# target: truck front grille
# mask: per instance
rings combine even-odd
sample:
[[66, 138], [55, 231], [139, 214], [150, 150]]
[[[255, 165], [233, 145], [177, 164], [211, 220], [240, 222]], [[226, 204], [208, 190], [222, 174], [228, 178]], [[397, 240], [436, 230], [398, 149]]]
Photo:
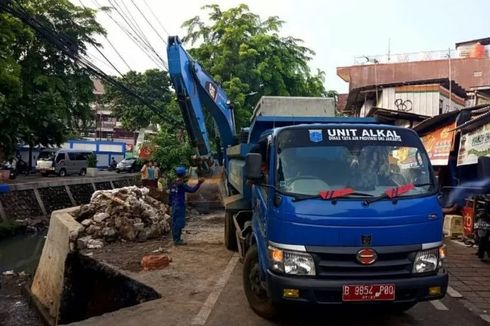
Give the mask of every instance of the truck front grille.
[[380, 253], [379, 253], [376, 261], [370, 265], [363, 265], [358, 262], [356, 258], [357, 251], [349, 253], [316, 253], [312, 252], [316, 265], [317, 275], [320, 277], [334, 279], [365, 279], [388, 278], [401, 278], [409, 276], [411, 273], [413, 262], [416, 252]]

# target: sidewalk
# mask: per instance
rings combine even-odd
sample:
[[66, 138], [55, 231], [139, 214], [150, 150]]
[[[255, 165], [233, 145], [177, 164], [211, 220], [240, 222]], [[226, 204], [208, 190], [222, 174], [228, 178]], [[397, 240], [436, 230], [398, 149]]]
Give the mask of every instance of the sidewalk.
[[458, 292], [463, 296], [461, 299], [465, 306], [476, 314], [490, 316], [490, 260], [483, 262], [475, 255], [476, 247], [466, 247], [463, 243], [456, 240], [452, 240], [446, 239], [446, 243], [448, 248], [448, 255], [447, 264], [450, 277], [449, 286]]

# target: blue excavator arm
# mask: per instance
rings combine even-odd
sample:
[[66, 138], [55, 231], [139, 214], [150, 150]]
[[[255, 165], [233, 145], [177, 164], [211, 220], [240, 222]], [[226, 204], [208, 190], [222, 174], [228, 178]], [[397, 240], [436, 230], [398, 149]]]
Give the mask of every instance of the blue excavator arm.
[[169, 71], [170, 77], [174, 87], [179, 105], [183, 116], [185, 125], [193, 146], [196, 147], [201, 156], [207, 156], [211, 154], [211, 148], [209, 140], [209, 136], [204, 117], [204, 107], [208, 110], [214, 120], [218, 130], [222, 147], [226, 150], [228, 146], [236, 144], [236, 136], [234, 115], [232, 106], [225, 92], [184, 49], [181, 42], [177, 36], [170, 36], [168, 40], [167, 51]]

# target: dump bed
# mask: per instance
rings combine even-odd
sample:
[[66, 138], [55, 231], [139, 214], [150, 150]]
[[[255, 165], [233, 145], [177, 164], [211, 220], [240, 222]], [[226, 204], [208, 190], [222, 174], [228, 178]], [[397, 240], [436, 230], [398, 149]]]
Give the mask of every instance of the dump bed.
[[252, 120], [253, 120], [258, 116], [266, 116], [297, 117], [331, 117], [335, 116], [335, 102], [334, 98], [316, 97], [293, 97], [271, 96], [263, 96], [259, 101], [256, 106], [253, 113]]

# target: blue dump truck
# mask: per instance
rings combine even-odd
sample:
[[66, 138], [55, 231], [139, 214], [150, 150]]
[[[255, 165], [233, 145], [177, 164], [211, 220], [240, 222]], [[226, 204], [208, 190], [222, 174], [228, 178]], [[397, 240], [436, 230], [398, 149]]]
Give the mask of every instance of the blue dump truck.
[[236, 135], [232, 106], [221, 88], [183, 48], [177, 37], [170, 37], [168, 44], [169, 71], [192, 144], [203, 157], [211, 155], [204, 115], [206, 109], [214, 119], [219, 133], [225, 188], [225, 244], [228, 249], [238, 251], [243, 263], [243, 287], [250, 306], [258, 314], [266, 318], [274, 317], [280, 303], [289, 302], [324, 304], [378, 304], [400, 312], [410, 308], [418, 302], [442, 298], [446, 293], [448, 275], [444, 265], [445, 253], [442, 231], [443, 217], [438, 198], [438, 187], [426, 152], [417, 134], [410, 129], [380, 124], [368, 118], [334, 118], [331, 99], [285, 98], [265, 97], [257, 105], [249, 126]]

